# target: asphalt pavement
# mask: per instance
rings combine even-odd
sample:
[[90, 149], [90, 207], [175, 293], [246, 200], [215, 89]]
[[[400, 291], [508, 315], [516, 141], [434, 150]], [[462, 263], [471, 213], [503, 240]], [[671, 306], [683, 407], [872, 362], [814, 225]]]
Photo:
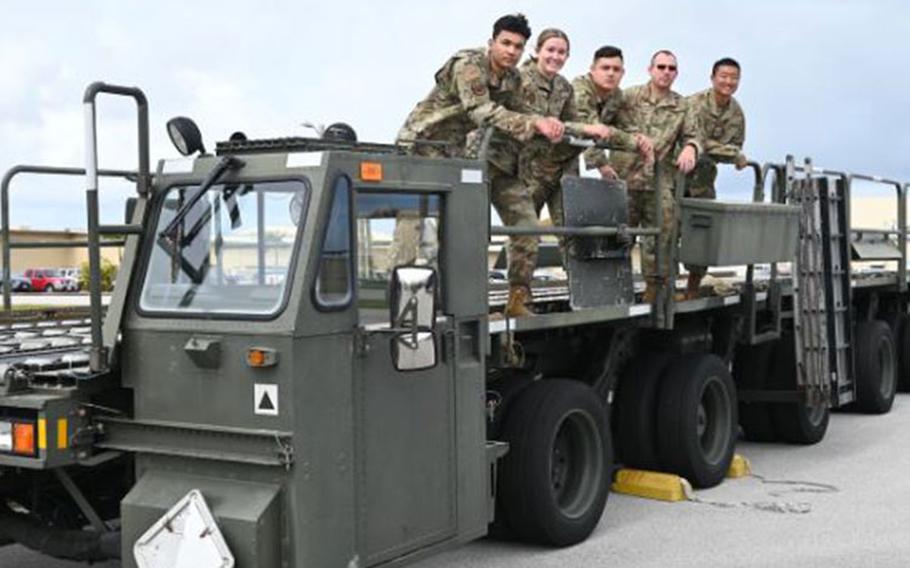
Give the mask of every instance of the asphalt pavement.
[[[556, 550], [484, 539], [433, 557], [415, 565], [419, 568], [451, 568], [494, 567], [498, 568], [641, 567], [760, 567], [775, 566], [807, 568], [858, 567], [910, 567], [910, 394], [898, 395], [892, 413], [880, 417], [837, 412], [833, 417], [827, 436], [820, 444], [808, 447], [741, 442], [737, 451], [749, 459], [756, 476], [726, 481], [717, 488], [696, 492], [700, 502], [667, 503], [612, 494], [601, 522], [588, 541], [571, 548]], [[74, 568], [83, 564], [47, 560], [19, 547], [0, 548], [0, 568]], [[94, 567], [115, 568], [120, 564], [109, 562]]]

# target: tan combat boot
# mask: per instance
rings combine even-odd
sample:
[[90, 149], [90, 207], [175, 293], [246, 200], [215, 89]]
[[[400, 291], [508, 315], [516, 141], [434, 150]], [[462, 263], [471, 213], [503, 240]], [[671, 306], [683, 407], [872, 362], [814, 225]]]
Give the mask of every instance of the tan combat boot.
[[687, 287], [685, 299], [688, 300], [693, 300], [698, 298], [701, 283], [703, 276], [698, 274], [694, 274], [690, 271], [687, 281]]
[[526, 286], [518, 285], [511, 285], [507, 304], [504, 312], [506, 317], [523, 317], [536, 315], [525, 305], [531, 300], [530, 289]]

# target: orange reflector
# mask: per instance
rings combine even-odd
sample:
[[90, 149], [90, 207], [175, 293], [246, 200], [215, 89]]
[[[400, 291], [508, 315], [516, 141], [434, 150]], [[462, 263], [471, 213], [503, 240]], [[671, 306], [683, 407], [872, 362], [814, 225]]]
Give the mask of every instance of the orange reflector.
[[46, 419], [42, 418], [38, 420], [38, 448], [43, 450], [47, 449], [47, 423]]
[[68, 445], [68, 422], [66, 418], [60, 418], [57, 422], [57, 448], [62, 450], [67, 449]]
[[13, 451], [18, 454], [31, 455], [35, 455], [35, 425], [26, 423], [15, 423], [13, 427], [14, 432]]
[[383, 175], [382, 164], [377, 162], [361, 162], [360, 167], [360, 178], [364, 181], [373, 181], [377, 182], [382, 181]]

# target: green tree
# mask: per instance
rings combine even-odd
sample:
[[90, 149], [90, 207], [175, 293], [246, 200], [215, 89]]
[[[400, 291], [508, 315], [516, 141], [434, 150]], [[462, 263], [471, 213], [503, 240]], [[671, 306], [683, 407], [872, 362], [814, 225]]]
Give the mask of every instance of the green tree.
[[[108, 292], [113, 290], [115, 280], [117, 275], [118, 267], [109, 260], [101, 258], [101, 287], [102, 291]], [[89, 290], [89, 264], [87, 261], [82, 263], [80, 277], [80, 289], [85, 290]]]

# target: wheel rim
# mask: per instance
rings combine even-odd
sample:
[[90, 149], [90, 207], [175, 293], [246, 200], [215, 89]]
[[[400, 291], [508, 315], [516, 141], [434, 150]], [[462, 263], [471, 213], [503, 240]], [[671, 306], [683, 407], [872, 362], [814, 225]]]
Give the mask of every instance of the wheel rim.
[[826, 406], [822, 404], [814, 404], [806, 406], [805, 410], [806, 418], [810, 425], [814, 427], [818, 427], [823, 422], [828, 410]]
[[597, 497], [602, 475], [605, 469], [602, 440], [596, 421], [586, 412], [577, 410], [567, 414], [562, 420], [552, 444], [550, 467], [551, 477], [551, 492], [553, 499], [561, 513], [570, 518], [580, 517], [588, 511]]
[[710, 464], [717, 464], [723, 460], [727, 452], [732, 434], [732, 408], [725, 384], [719, 377], [710, 377], [705, 383], [702, 389], [696, 415], [696, 431], [704, 459]]
[[883, 336], [880, 345], [878, 354], [879, 356], [879, 367], [881, 371], [880, 392], [884, 399], [890, 398], [895, 389], [895, 373], [893, 345], [887, 338]]

